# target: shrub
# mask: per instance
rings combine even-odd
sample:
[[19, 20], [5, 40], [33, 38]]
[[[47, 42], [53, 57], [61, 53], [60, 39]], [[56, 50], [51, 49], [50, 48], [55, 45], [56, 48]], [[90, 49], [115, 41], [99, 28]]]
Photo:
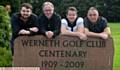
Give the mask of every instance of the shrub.
[[9, 45], [10, 39], [10, 37], [11, 33], [10, 35], [11, 31], [10, 27], [11, 29], [10, 24], [10, 18], [8, 13], [3, 6], [0, 6], [0, 66], [11, 66], [11, 64], [12, 60], [11, 62], [12, 58], [11, 53]]

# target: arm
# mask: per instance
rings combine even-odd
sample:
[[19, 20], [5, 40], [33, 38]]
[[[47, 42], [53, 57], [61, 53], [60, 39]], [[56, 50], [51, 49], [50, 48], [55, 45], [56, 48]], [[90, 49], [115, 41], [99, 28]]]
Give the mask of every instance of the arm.
[[89, 29], [87, 28], [85, 28], [85, 33], [87, 36], [98, 37], [100, 36], [99, 33], [97, 33], [89, 31]]
[[77, 25], [78, 29], [77, 27], [77, 32], [82, 33], [84, 33], [84, 29], [83, 18], [81, 18], [79, 17], [77, 21]]
[[108, 34], [104, 33], [106, 32], [98, 33], [93, 32], [89, 31], [86, 27], [85, 29], [85, 33], [87, 36], [98, 37], [102, 38], [103, 39], [107, 39], [108, 38]]
[[20, 27], [18, 23], [20, 23], [17, 21], [20, 21], [16, 18], [18, 17], [15, 17], [15, 13], [11, 18], [11, 24], [13, 37], [17, 37], [19, 35]]
[[77, 36], [77, 32], [72, 32], [66, 29], [66, 28], [63, 24], [61, 27], [61, 33], [62, 35], [66, 35]]
[[59, 16], [58, 15], [55, 19], [54, 26], [54, 30], [52, 31], [54, 35], [53, 34], [54, 37], [60, 34], [61, 22], [61, 20]]
[[[45, 34], [46, 30], [46, 25], [44, 21], [44, 17], [42, 16], [40, 16], [38, 20], [39, 24], [38, 28], [39, 26], [39, 32], [38, 30], [39, 34], [47, 35]], [[42, 17], [43, 17], [43, 18], [42, 19]]]
[[111, 32], [110, 27], [107, 27], [105, 28], [103, 33], [108, 34], [110, 36], [111, 36]]
[[86, 37], [85, 32], [84, 24], [83, 21], [84, 23], [83, 18], [78, 18], [77, 22], [78, 26], [77, 24], [78, 28], [77, 29], [78, 36], [80, 39], [85, 40], [87, 39], [87, 35]]
[[32, 20], [32, 27], [30, 29], [29, 27], [30, 35], [36, 35], [37, 34], [39, 29], [37, 28], [39, 27], [38, 22], [38, 17], [35, 15], [34, 14], [31, 20]]

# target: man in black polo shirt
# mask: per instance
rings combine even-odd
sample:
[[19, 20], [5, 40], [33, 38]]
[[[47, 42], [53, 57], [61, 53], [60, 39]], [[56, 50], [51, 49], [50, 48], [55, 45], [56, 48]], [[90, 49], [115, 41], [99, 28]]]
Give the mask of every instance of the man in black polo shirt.
[[38, 28], [37, 19], [38, 19], [36, 15], [32, 13], [32, 6], [28, 3], [23, 3], [20, 9], [20, 12], [13, 14], [12, 18], [11, 19], [12, 33], [12, 37], [11, 42], [12, 54], [14, 51], [14, 47], [13, 49], [14, 45], [14, 41], [18, 36], [25, 35], [33, 35], [37, 34], [38, 30]]
[[39, 33], [44, 35], [48, 38], [52, 38], [60, 34], [61, 20], [59, 15], [54, 12], [54, 5], [50, 2], [45, 2], [43, 5], [42, 10], [43, 8], [43, 14], [40, 15], [39, 20]]
[[111, 34], [110, 29], [107, 24], [107, 20], [103, 17], [99, 16], [98, 10], [94, 7], [91, 7], [88, 11], [87, 16], [84, 20], [85, 30], [86, 35], [88, 36], [99, 37], [103, 39], [107, 39], [110, 35]]

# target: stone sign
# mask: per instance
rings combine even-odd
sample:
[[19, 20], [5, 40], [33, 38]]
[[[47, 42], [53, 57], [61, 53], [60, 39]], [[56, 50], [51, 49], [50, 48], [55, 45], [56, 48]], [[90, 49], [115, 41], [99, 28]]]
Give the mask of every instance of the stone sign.
[[60, 36], [53, 39], [47, 39], [47, 38], [43, 36], [38, 35], [36, 36], [24, 36], [18, 37], [15, 41], [13, 62], [13, 66], [18, 67], [40, 67], [40, 70], [112, 70], [113, 62], [114, 49], [113, 40], [112, 38], [105, 40], [98, 38], [88, 37], [88, 40], [84, 41], [79, 39], [78, 37], [66, 36]]

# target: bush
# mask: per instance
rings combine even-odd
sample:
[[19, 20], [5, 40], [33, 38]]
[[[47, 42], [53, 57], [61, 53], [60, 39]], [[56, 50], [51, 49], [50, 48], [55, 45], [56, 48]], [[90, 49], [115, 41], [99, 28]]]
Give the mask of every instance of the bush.
[[10, 27], [11, 29], [10, 24], [10, 18], [8, 13], [3, 6], [0, 6], [0, 66], [11, 66], [11, 61], [12, 63], [11, 58], [12, 60], [11, 51], [9, 45], [10, 41], [10, 37], [11, 33], [10, 35], [11, 31]]
[[12, 54], [11, 56], [11, 51], [6, 49], [7, 48], [4, 48], [0, 47], [0, 67], [7, 67], [5, 66], [9, 67], [7, 66], [12, 66], [12, 56], [11, 58]]

